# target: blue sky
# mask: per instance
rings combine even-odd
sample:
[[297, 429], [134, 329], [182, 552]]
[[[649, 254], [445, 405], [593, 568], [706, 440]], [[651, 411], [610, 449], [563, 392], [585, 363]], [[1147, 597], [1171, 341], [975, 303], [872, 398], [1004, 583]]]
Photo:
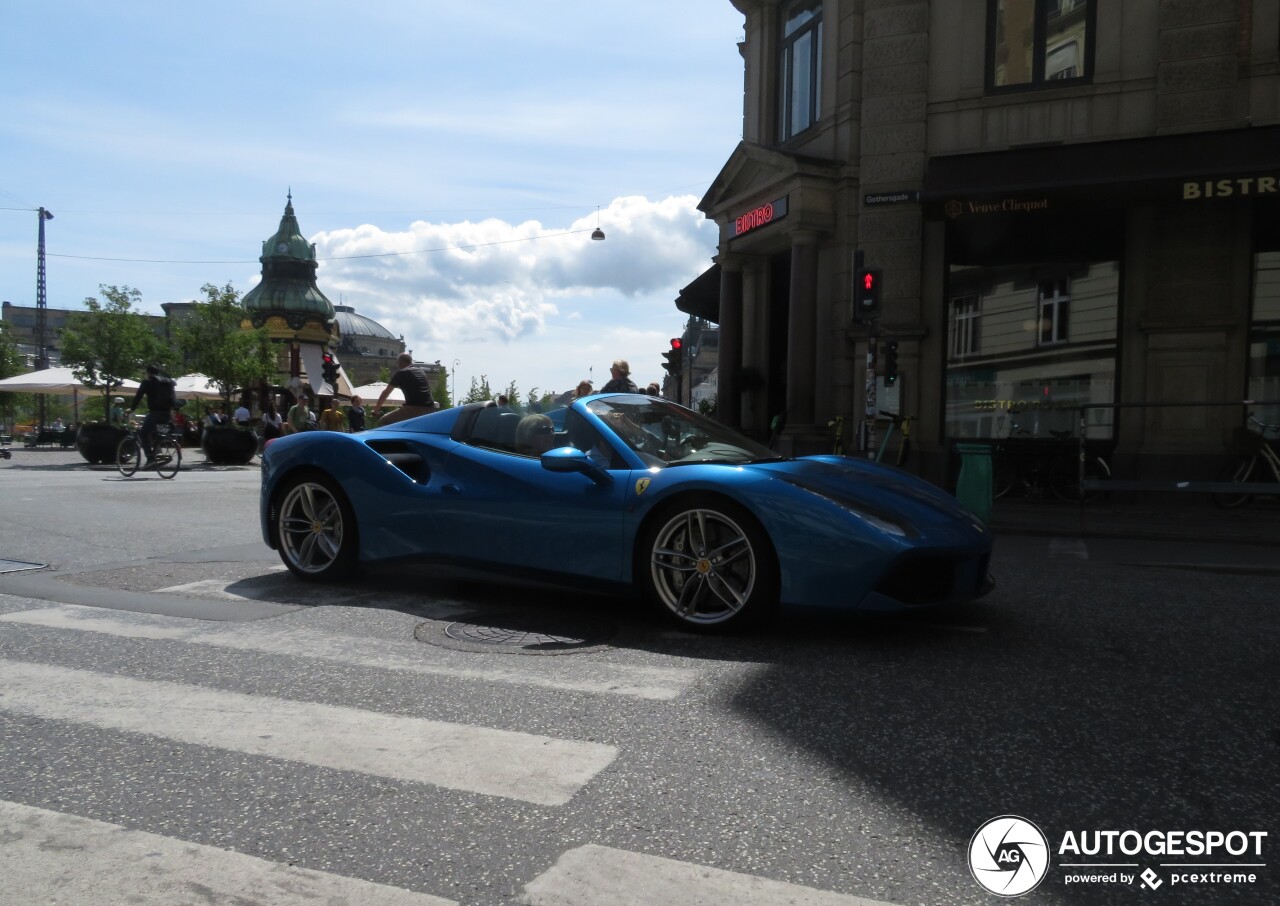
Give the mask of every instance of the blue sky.
[[[333, 2], [95, 3], [6, 3], [0, 35], [0, 299], [35, 304], [37, 207], [47, 207], [47, 282], [50, 306], [76, 308], [102, 284], [137, 287], [146, 310], [198, 297], [201, 284], [230, 282], [243, 293], [257, 283], [262, 242], [276, 230], [290, 188], [302, 231], [318, 245], [320, 287], [333, 302], [350, 304], [404, 337], [418, 359], [457, 365], [459, 392], [484, 373], [493, 386], [565, 390], [591, 375], [600, 386], [614, 357], [628, 357], [638, 383], [661, 378], [662, 353], [685, 320], [672, 304], [677, 292], [711, 263], [717, 231], [694, 207], [742, 136], [742, 17], [728, 0], [499, 0], [342, 3]], [[608, 237], [603, 243], [588, 239], [598, 220]]]

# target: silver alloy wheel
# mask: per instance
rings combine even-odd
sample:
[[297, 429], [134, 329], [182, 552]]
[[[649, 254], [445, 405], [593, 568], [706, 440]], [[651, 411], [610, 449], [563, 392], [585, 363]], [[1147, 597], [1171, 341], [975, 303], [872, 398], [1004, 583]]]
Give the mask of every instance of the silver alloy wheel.
[[656, 535], [650, 557], [651, 579], [660, 601], [680, 620], [703, 625], [718, 624], [735, 618], [750, 601], [758, 577], [757, 555], [747, 534], [740, 525], [716, 509], [696, 508], [681, 511], [663, 525]]
[[279, 506], [277, 526], [280, 546], [288, 565], [300, 572], [318, 575], [332, 568], [341, 554], [345, 528], [342, 507], [331, 491], [320, 483], [303, 481], [291, 488]]

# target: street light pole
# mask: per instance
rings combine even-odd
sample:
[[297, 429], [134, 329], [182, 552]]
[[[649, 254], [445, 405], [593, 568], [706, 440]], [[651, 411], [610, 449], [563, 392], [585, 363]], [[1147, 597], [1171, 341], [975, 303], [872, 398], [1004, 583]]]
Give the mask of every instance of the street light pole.
[[456, 370], [461, 361], [455, 358], [452, 363], [452, 381], [451, 404], [456, 407], [458, 403], [456, 392]]
[[[45, 221], [53, 219], [52, 213], [41, 207], [37, 209], [38, 217], [38, 255], [36, 305], [37, 363], [37, 370], [46, 370], [49, 366], [47, 347], [47, 303], [45, 249]], [[40, 427], [44, 426], [46, 421], [45, 398], [43, 394], [38, 394], [38, 416]]]

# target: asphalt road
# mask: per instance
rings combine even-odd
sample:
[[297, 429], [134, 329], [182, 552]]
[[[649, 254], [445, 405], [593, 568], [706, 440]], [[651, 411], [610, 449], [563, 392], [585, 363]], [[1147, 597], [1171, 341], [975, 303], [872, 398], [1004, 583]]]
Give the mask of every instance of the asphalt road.
[[[397, 566], [333, 589], [297, 583], [258, 538], [256, 469], [192, 466], [172, 481], [93, 470], [60, 454], [19, 453], [0, 464], [0, 558], [48, 567], [0, 574], [0, 903], [412, 903], [802, 903], [985, 904], [995, 901], [971, 873], [970, 847], [980, 826], [1002, 814], [1025, 817], [1044, 833], [1049, 864], [1025, 903], [1276, 903], [1279, 888], [1271, 860], [1280, 824], [1277, 585], [1273, 549], [1077, 537], [1001, 537], [995, 561], [996, 592], [965, 609], [901, 619], [856, 620], [800, 616], [748, 637], [705, 639], [668, 629], [634, 603]], [[1090, 835], [1113, 829], [1157, 837], [1194, 830], [1242, 834], [1261, 851], [1203, 855], [1088, 853]], [[594, 642], [559, 653], [519, 648], [520, 632]], [[1000, 850], [1033, 866], [1035, 841]], [[1084, 841], [1082, 853], [1062, 852], [1066, 840]]]

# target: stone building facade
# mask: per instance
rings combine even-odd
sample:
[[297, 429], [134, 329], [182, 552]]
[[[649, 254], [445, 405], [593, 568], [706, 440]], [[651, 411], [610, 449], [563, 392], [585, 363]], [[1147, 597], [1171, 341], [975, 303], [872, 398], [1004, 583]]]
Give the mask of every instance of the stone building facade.
[[[890, 393], [878, 387], [877, 406], [916, 416], [917, 470], [943, 484], [954, 467], [953, 442], [1019, 436], [1051, 442], [1051, 430], [1080, 430], [1111, 447], [1117, 469], [1137, 477], [1199, 477], [1222, 456], [1247, 413], [1240, 399], [1280, 399], [1280, 3], [1264, 0], [730, 0], [745, 16], [743, 138], [700, 203], [719, 228], [719, 250], [701, 294], [683, 293], [678, 307], [719, 324], [719, 417], [762, 436], [775, 415], [784, 414], [783, 446], [799, 452], [830, 448], [829, 422], [856, 425], [866, 410], [868, 346], [897, 341], [900, 379]], [[883, 314], [876, 324], [855, 323], [850, 314], [857, 255], [883, 273]], [[1260, 407], [1263, 417], [1280, 422], [1280, 408]]]

